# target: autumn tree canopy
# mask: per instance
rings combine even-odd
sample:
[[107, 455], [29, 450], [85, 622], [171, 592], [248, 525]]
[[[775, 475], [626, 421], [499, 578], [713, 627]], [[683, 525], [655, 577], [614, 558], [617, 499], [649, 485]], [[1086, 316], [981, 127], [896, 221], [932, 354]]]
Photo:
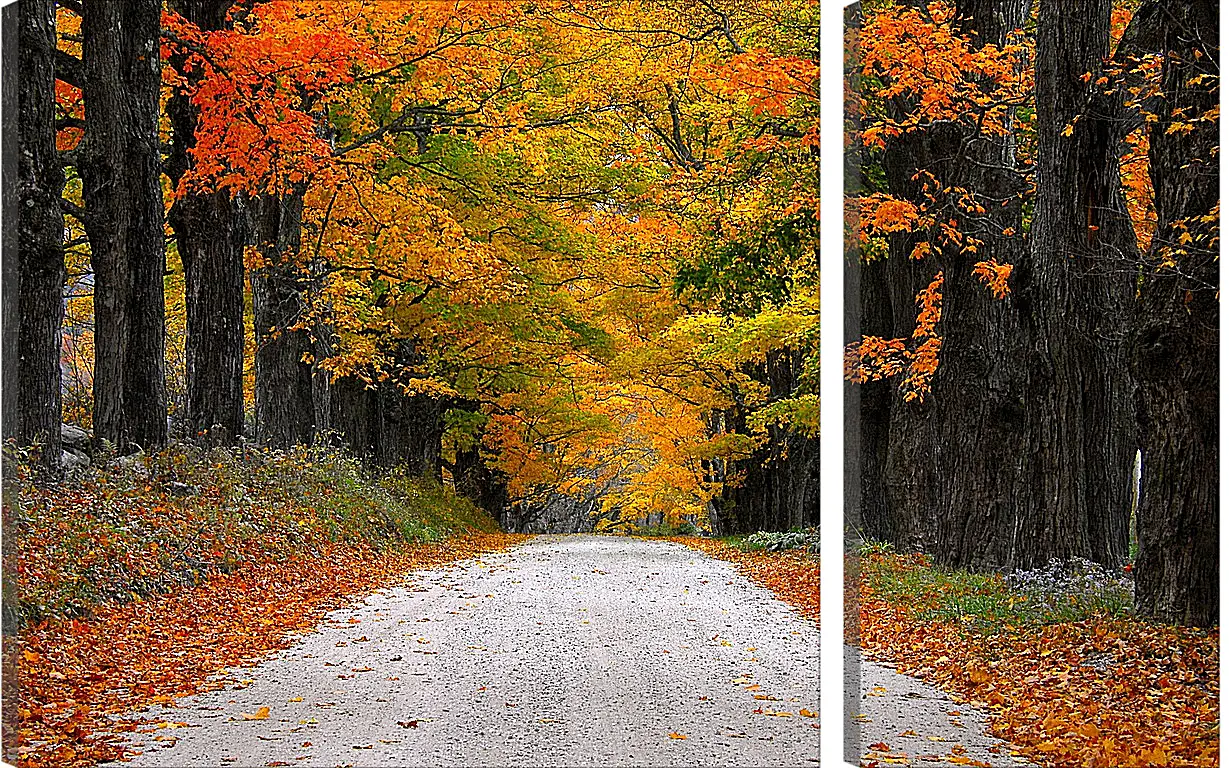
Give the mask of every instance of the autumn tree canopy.
[[[117, 198], [100, 197], [104, 121], [90, 118], [125, 75], [102, 71], [93, 44], [119, 45], [114, 62], [139, 72], [141, 62], [90, 20], [102, 3], [45, 2], [55, 10], [55, 141], [68, 181], [70, 299], [64, 356], [71, 364], [64, 413], [123, 450], [155, 449], [166, 437], [104, 426], [103, 416], [150, 427], [151, 417], [122, 409], [150, 398], [124, 395], [125, 382], [164, 382], [171, 438], [226, 445], [245, 437], [275, 448], [314, 442], [342, 445], [374, 465], [437, 476], [500, 509], [512, 526], [528, 524], [551, 498], [583, 499], [605, 523], [690, 520], [707, 527], [785, 527], [818, 522], [818, 3], [430, 2], [169, 1], [157, 18], [133, 8], [160, 48], [161, 88], [141, 145], [159, 149], [155, 168], [126, 168], [132, 177]], [[148, 359], [124, 362], [124, 344], [145, 325], [118, 333], [116, 322], [150, 321], [146, 311], [108, 319], [101, 301], [110, 272], [144, 274], [163, 258], [169, 266], [157, 324], [166, 328], [166, 354], [134, 342]], [[166, 245], [164, 253], [108, 267], [106, 226], [130, 226]], [[158, 218], [109, 224], [107, 209], [157, 198]], [[793, 489], [770, 504], [761, 501], [769, 488]]]

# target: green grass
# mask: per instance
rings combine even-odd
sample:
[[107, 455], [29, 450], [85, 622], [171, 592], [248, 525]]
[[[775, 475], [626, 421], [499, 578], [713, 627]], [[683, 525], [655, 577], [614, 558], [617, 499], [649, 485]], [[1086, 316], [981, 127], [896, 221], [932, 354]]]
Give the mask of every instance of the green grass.
[[81, 616], [102, 603], [131, 600], [192, 585], [211, 573], [234, 571], [248, 562], [321, 555], [330, 544], [341, 543], [382, 551], [393, 547], [437, 541], [454, 534], [498, 531], [496, 523], [483, 512], [431, 479], [409, 477], [403, 472], [372, 474], [355, 459], [338, 453], [308, 447], [281, 452], [246, 449], [200, 449], [180, 444], [159, 453], [112, 461], [52, 488], [34, 485], [20, 455], [6, 455], [4, 496], [6, 569], [4, 620], [6, 629], [43, 618]]
[[918, 618], [955, 622], [981, 632], [997, 632], [1009, 626], [1017, 627], [1083, 621], [1091, 618], [1129, 616], [1132, 610], [1129, 592], [1119, 584], [1094, 584], [1082, 590], [1028, 590], [1011, 587], [1003, 575], [970, 572], [936, 567], [928, 557], [920, 555], [902, 556], [892, 553], [890, 547], [869, 547], [860, 560], [860, 575], [873, 595], [892, 603], [916, 608]]

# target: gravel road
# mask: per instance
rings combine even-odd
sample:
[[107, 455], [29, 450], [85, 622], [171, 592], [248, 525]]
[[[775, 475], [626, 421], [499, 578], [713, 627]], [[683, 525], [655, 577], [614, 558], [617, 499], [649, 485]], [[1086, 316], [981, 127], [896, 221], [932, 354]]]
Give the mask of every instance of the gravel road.
[[732, 565], [675, 544], [624, 538], [574, 535], [538, 537], [514, 549], [423, 573], [331, 615], [319, 629], [255, 667], [231, 671], [235, 681], [224, 689], [180, 700], [177, 707], [145, 713], [167, 723], [134, 736], [143, 751], [129, 766], [390, 766], [639, 765], [805, 766], [818, 764], [820, 725], [811, 715], [819, 710], [819, 633], [816, 626], [737, 573]]
[[847, 677], [845, 681], [847, 726], [846, 735], [846, 759], [857, 765], [858, 760], [888, 764], [890, 758], [907, 760], [909, 765], [951, 764], [949, 758], [956, 757], [973, 761], [971, 765], [1004, 768], [1033, 764], [1028, 759], [1014, 754], [1011, 745], [988, 734], [985, 714], [966, 704], [959, 704], [934, 686], [897, 672], [893, 667], [862, 659], [857, 649], [845, 646], [846, 670], [860, 670], [858, 680]]

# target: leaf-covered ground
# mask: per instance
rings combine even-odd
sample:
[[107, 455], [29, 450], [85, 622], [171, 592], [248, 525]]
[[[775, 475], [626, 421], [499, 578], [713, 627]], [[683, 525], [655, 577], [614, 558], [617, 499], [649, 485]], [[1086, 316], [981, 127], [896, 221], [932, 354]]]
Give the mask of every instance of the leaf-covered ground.
[[860, 643], [866, 656], [894, 663], [899, 671], [924, 679], [990, 713], [991, 733], [1016, 745], [1021, 752], [1042, 765], [1099, 767], [1162, 765], [1213, 766], [1218, 762], [1219, 727], [1218, 633], [1159, 625], [1105, 612], [1058, 620], [1039, 620], [1036, 612], [1005, 588], [1000, 577], [952, 577], [931, 567], [923, 558], [874, 553], [860, 560]]
[[27, 628], [17, 643], [20, 672], [18, 751], [23, 766], [88, 765], [120, 756], [109, 734], [116, 730], [131, 730], [139, 724], [131, 719], [114, 727], [108, 717], [224, 685], [224, 678], [210, 679], [227, 668], [253, 663], [268, 652], [288, 646], [296, 633], [312, 629], [329, 610], [345, 603], [348, 598], [373, 591], [411, 570], [431, 567], [513, 545], [527, 537], [507, 534], [480, 534], [432, 544], [408, 546], [400, 551], [378, 552], [366, 546], [337, 544], [312, 557], [249, 564], [233, 573], [214, 576], [202, 585], [157, 597], [101, 608], [88, 619], [54, 619]]
[[794, 606], [805, 616], [818, 624], [820, 620], [820, 567], [819, 558], [800, 549], [775, 552], [739, 548], [723, 540], [695, 537], [670, 537], [671, 541], [677, 542], [715, 557], [734, 563], [743, 574], [771, 590], [782, 600]]
[[16, 643], [5, 643], [6, 669], [17, 672], [17, 717], [15, 743], [5, 744], [23, 766], [80, 766], [120, 757], [111, 734], [139, 726], [131, 719], [116, 723], [113, 717], [226, 683], [217, 674], [284, 646], [350, 597], [372, 592], [413, 569], [436, 566], [514, 544], [526, 537], [498, 533], [493, 520], [436, 485], [395, 475], [373, 478], [348, 459], [314, 451], [276, 454], [182, 450], [115, 464], [55, 487], [36, 487], [17, 472], [5, 482], [5, 629], [18, 628]]

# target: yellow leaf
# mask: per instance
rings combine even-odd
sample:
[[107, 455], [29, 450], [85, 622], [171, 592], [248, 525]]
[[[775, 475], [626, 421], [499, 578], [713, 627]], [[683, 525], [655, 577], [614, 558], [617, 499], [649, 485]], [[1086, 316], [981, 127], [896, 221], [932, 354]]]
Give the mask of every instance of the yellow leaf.
[[669, 733], [669, 739], [684, 740], [688, 738], [686, 735], [680, 733], [674, 732]]
[[243, 720], [264, 720], [269, 718], [270, 714], [270, 710], [268, 706], [263, 706], [254, 714], [245, 713], [241, 712], [240, 715]]
[[818, 717], [817, 713], [804, 708], [799, 711], [799, 715], [803, 717], [809, 718], [813, 718]]

